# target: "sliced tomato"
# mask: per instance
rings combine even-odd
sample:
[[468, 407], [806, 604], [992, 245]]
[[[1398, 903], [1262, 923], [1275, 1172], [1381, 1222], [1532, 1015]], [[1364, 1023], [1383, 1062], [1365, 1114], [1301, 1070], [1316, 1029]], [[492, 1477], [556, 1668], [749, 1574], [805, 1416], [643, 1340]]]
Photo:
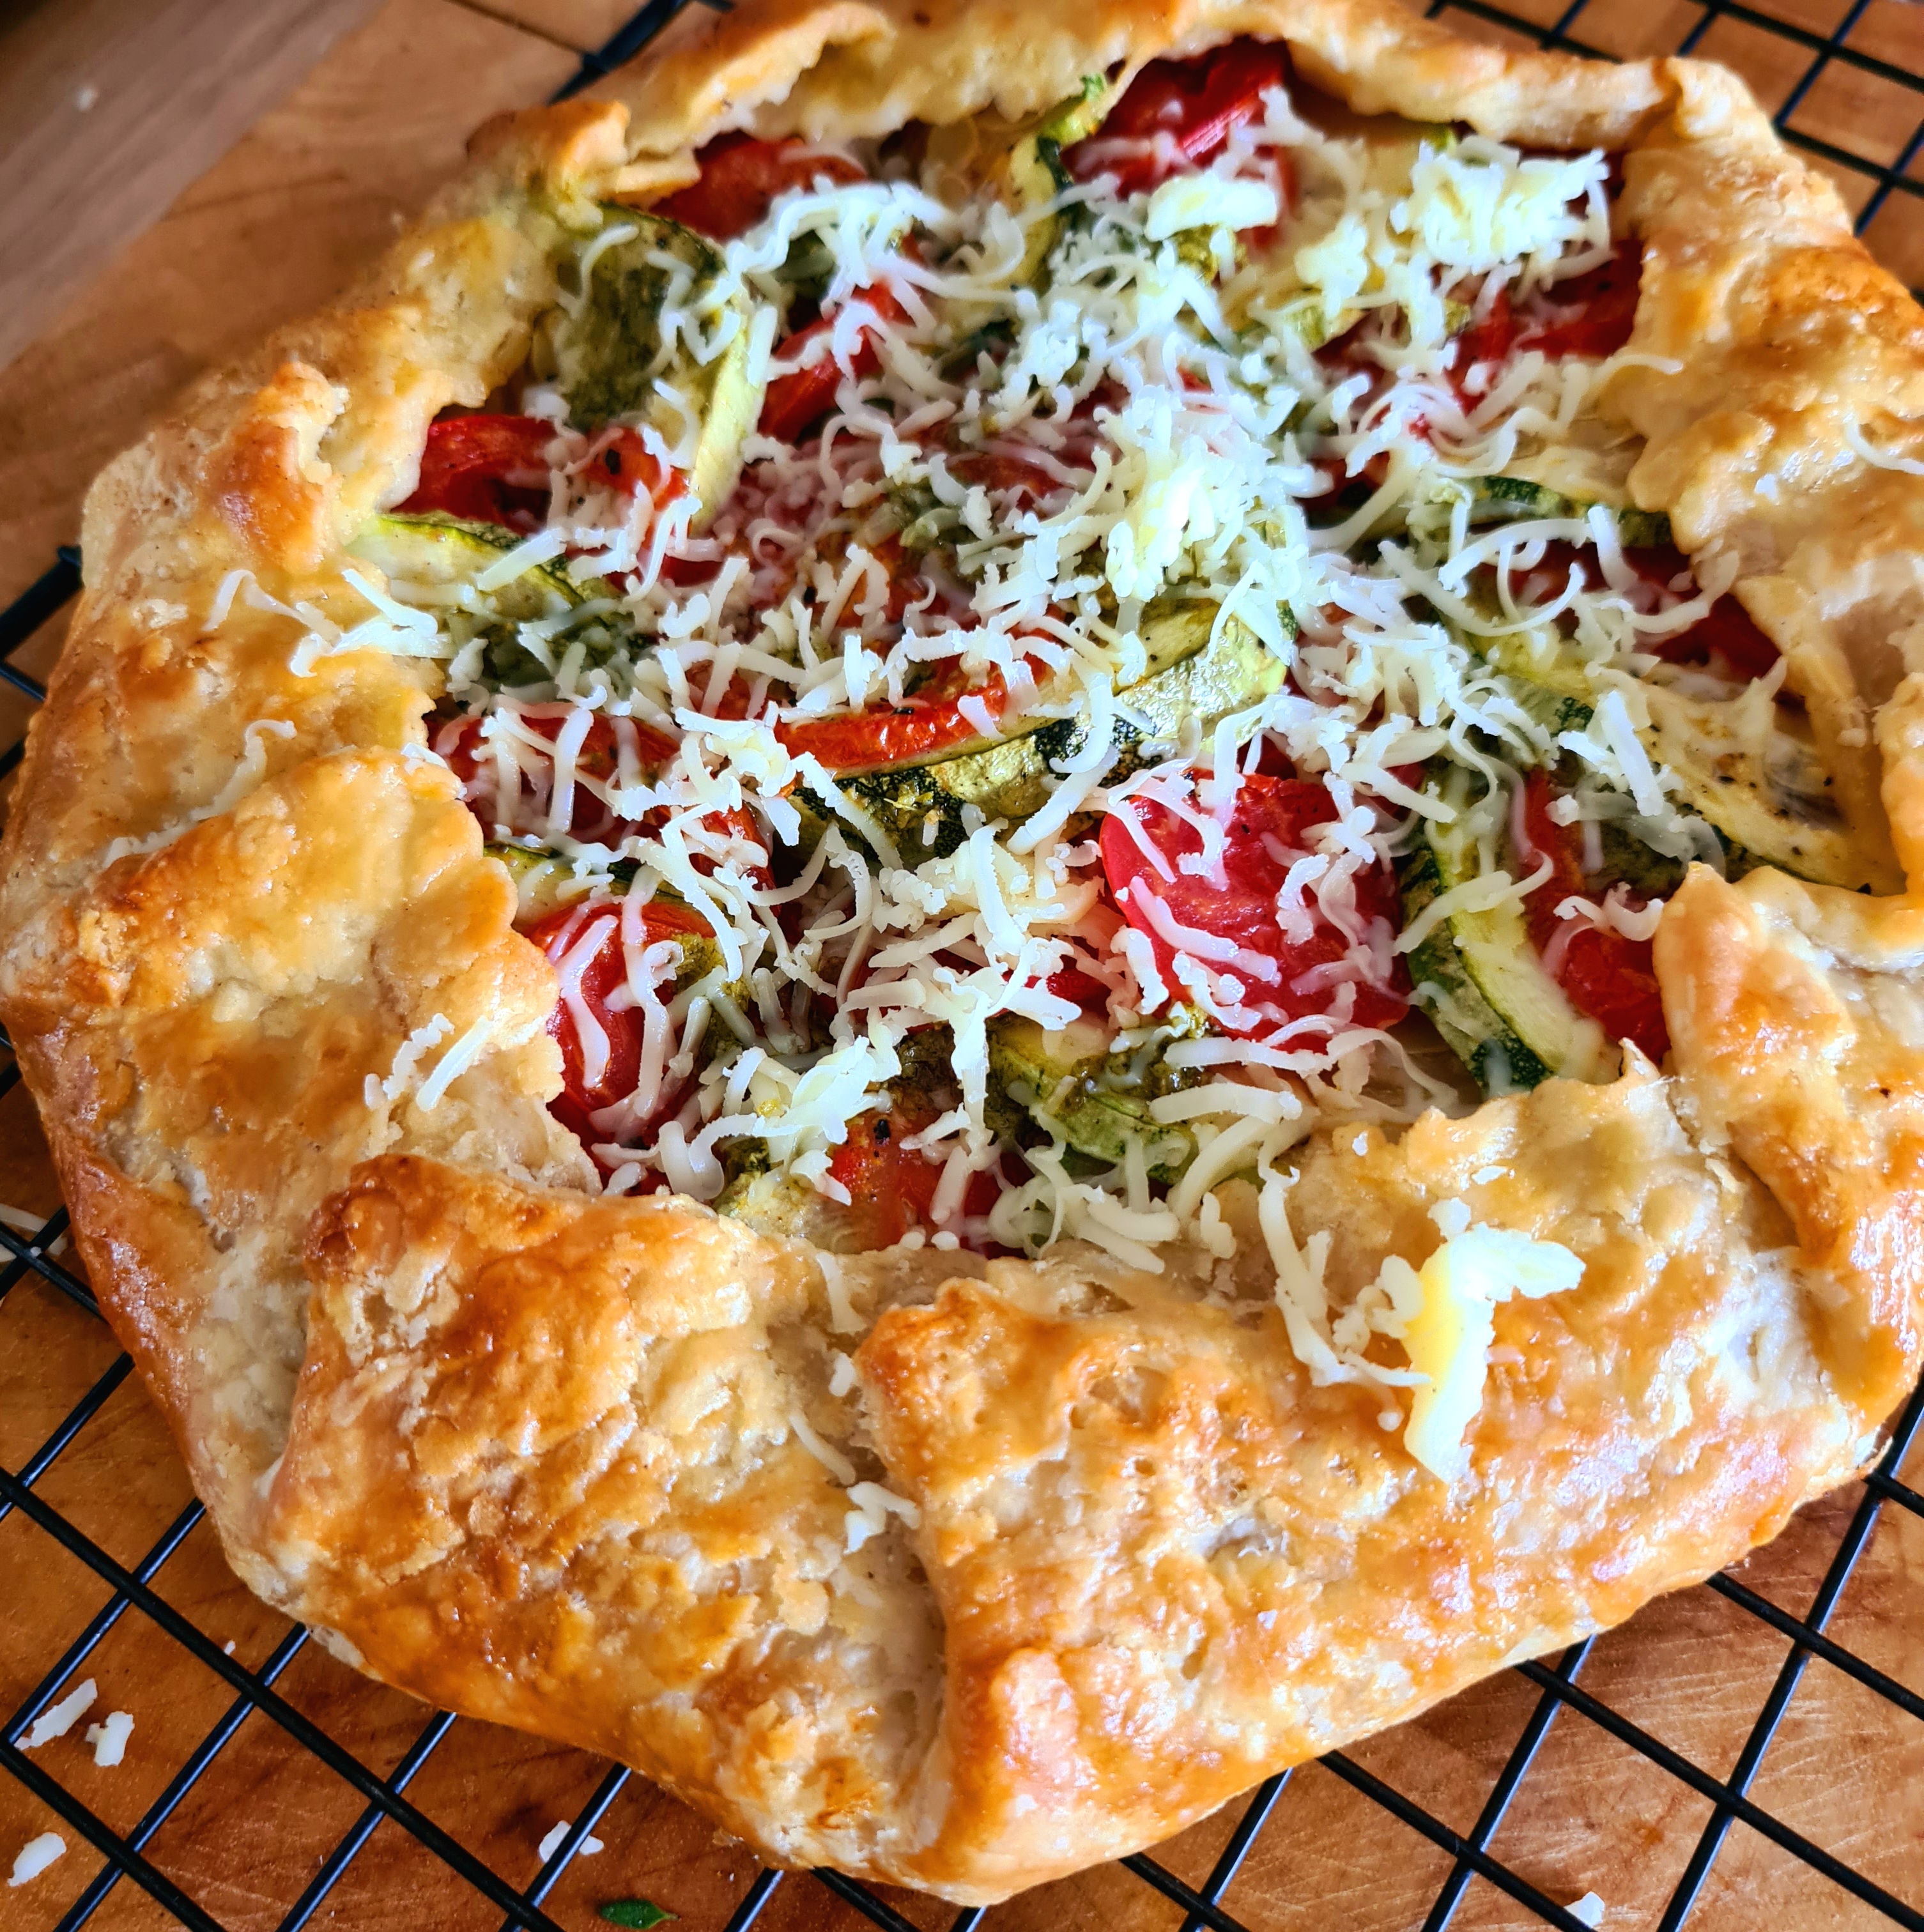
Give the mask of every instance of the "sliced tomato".
[[[1244, 984], [1244, 1005], [1268, 1012], [1262, 1025], [1243, 1030], [1259, 1036], [1292, 1020], [1331, 1012], [1337, 998], [1330, 976], [1316, 972], [1347, 958], [1351, 942], [1310, 900], [1313, 927], [1306, 937], [1292, 936], [1279, 915], [1277, 902], [1292, 860], [1303, 854], [1308, 828], [1335, 818], [1337, 811], [1325, 787], [1316, 781], [1250, 776], [1243, 778], [1226, 834], [1221, 880], [1183, 871], [1178, 861], [1202, 851], [1202, 836], [1186, 820], [1151, 800], [1132, 806], [1148, 842], [1169, 862], [1174, 876], [1166, 879], [1114, 814], [1105, 820], [1100, 840], [1105, 874], [1126, 919], [1151, 940], [1163, 978], [1178, 998], [1184, 997], [1172, 968], [1176, 951], [1140, 896], [1153, 893], [1175, 922], [1275, 963], [1279, 976], [1269, 981], [1240, 966], [1209, 961], [1212, 970], [1231, 972]], [[1357, 978], [1352, 1023], [1383, 1027], [1401, 1017], [1409, 1002], [1407, 974], [1399, 961], [1389, 988]], [[1392, 869], [1385, 863], [1358, 878], [1355, 907], [1363, 922], [1380, 921], [1393, 933], [1399, 922], [1400, 902]]]
[[[784, 340], [779, 356], [783, 362], [802, 364], [773, 379], [767, 387], [758, 427], [762, 434], [793, 445], [832, 407], [845, 373], [858, 379], [875, 375], [881, 368], [877, 331], [864, 327], [845, 373], [833, 354], [824, 350], [807, 362], [812, 345], [833, 333], [834, 318], [823, 316]], [[906, 320], [906, 310], [886, 288], [878, 286], [861, 291], [862, 296], [885, 320]]]
[[1574, 356], [1601, 358], [1614, 354], [1628, 343], [1634, 326], [1640, 286], [1641, 244], [1633, 239], [1619, 242], [1610, 259], [1595, 269], [1554, 286], [1534, 300], [1520, 320], [1517, 346], [1538, 350], [1552, 358]]
[[[644, 1018], [638, 1005], [611, 1003], [617, 990], [627, 984], [626, 962], [620, 936], [622, 906], [617, 902], [584, 915], [578, 908], [560, 908], [528, 928], [526, 934], [571, 981], [578, 964], [579, 1004], [606, 1037], [605, 1052], [594, 1078], [589, 1078], [587, 1057], [570, 1000], [560, 998], [547, 1023], [563, 1057], [563, 1090], [550, 1104], [551, 1112], [588, 1146], [609, 1138], [594, 1128], [589, 1116], [631, 1096], [639, 1080]], [[684, 934], [707, 934], [707, 924], [683, 905], [656, 897], [643, 908], [641, 919], [647, 944]], [[665, 1118], [679, 1103], [680, 1096], [664, 1092], [655, 1118]]]
[[[934, 1198], [944, 1171], [944, 1162], [902, 1146], [902, 1142], [928, 1124], [897, 1111], [867, 1112], [850, 1123], [848, 1137], [831, 1156], [827, 1172], [849, 1193], [851, 1233], [860, 1249], [893, 1246], [914, 1228], [930, 1225]], [[972, 1174], [964, 1190], [961, 1214], [977, 1217], [988, 1213], [1000, 1191], [992, 1170]]]
[[1501, 364], [1516, 347], [1522, 326], [1511, 302], [1507, 287], [1497, 290], [1485, 312], [1455, 337], [1456, 352], [1450, 373], [1451, 381], [1460, 395], [1470, 400], [1463, 384], [1469, 370], [1481, 364]]
[[998, 674], [992, 670], [986, 683], [972, 692], [938, 694], [933, 692], [906, 697], [902, 704], [851, 713], [777, 724], [776, 738], [792, 755], [813, 754], [831, 772], [852, 774], [932, 758], [939, 753], [964, 746], [980, 734], [980, 723], [965, 715], [961, 707], [964, 697], [980, 700], [992, 722], [999, 720], [1007, 704], [1007, 687]]
[[624, 425], [602, 432], [584, 469], [596, 475], [605, 485], [626, 495], [647, 494], [658, 506], [684, 493], [688, 485], [686, 473], [673, 470], [649, 448], [639, 431]]
[[[1707, 615], [1682, 633], [1643, 640], [1643, 646], [1668, 662], [1676, 664], [1703, 663], [1720, 656], [1737, 677], [1748, 680], [1764, 676], [1775, 666], [1780, 653], [1733, 595], [1727, 593], [1715, 600]], [[1673, 546], [1651, 546], [1625, 551], [1625, 560], [1646, 582], [1664, 586], [1692, 568], [1688, 559]]]
[[[1673, 664], [1706, 664], [1718, 658], [1734, 678], [1747, 680], [1765, 675], [1774, 667], [1780, 653], [1733, 595], [1727, 593], [1715, 601], [1707, 615], [1683, 632], [1640, 639], [1638, 647]], [[1601, 580], [1593, 554], [1586, 548], [1559, 542], [1547, 544], [1538, 565], [1519, 578], [1522, 594], [1533, 599], [1561, 591], [1573, 566], [1580, 566], [1592, 587]], [[1691, 561], [1679, 549], [1667, 545], [1625, 549], [1624, 560], [1646, 584], [1672, 596], [1696, 594]], [[1659, 608], [1654, 598], [1637, 607], [1647, 610]]]
[[[1189, 60], [1154, 60], [1141, 70], [1095, 134], [1064, 150], [1061, 159], [1073, 177], [1082, 182], [1112, 172], [1122, 194], [1148, 191], [1178, 172], [1204, 165], [1225, 146], [1232, 130], [1260, 116], [1263, 92], [1288, 84], [1290, 70], [1286, 50], [1281, 44], [1241, 38]], [[1286, 203], [1291, 197], [1291, 182], [1282, 184]]]
[[[675, 740], [637, 719], [617, 722], [597, 712], [575, 756], [576, 772], [602, 782], [613, 778], [620, 770], [620, 730], [632, 730], [634, 754], [644, 774], [653, 775], [673, 759], [677, 748]], [[495, 760], [484, 754], [479, 717], [468, 716], [458, 720], [436, 736], [435, 748], [461, 780], [470, 806], [487, 829], [494, 825], [497, 806]], [[616, 818], [602, 800], [584, 788], [577, 787], [570, 812], [569, 832], [578, 838], [612, 840], [635, 828], [630, 822]], [[552, 716], [524, 715], [519, 722], [531, 733], [554, 743], [567, 721], [567, 712], [559, 710]]]
[[1524, 824], [1528, 838], [1553, 867], [1550, 878], [1528, 896], [1526, 906], [1530, 938], [1541, 955], [1556, 962], [1554, 976], [1577, 1010], [1598, 1023], [1611, 1040], [1631, 1040], [1652, 1061], [1660, 1064], [1669, 1046], [1660, 990], [1654, 971], [1652, 943], [1582, 923], [1566, 932], [1571, 922], [1559, 919], [1556, 909], [1568, 896], [1598, 896], [1583, 868], [1580, 828], [1559, 824], [1549, 813], [1556, 792], [1541, 770], [1530, 772], [1525, 787]]
[[845, 158], [813, 153], [800, 140], [764, 141], [737, 132], [722, 136], [704, 147], [698, 156], [701, 178], [656, 204], [653, 212], [720, 242], [732, 239], [762, 222], [775, 200], [791, 189], [809, 188], [823, 177], [840, 184], [865, 179], [862, 170]]
[[952, 460], [949, 466], [954, 476], [971, 485], [978, 484], [991, 491], [1037, 500], [1064, 487], [1041, 464], [1020, 456], [1002, 452], [981, 452], [966, 453]]
[[1111, 989], [1102, 981], [1074, 965], [1060, 968], [1046, 981], [1046, 989], [1052, 994], [1073, 1002], [1086, 1012], [1098, 1012], [1106, 1010]]
[[416, 490], [398, 508], [408, 514], [440, 513], [532, 532], [545, 521], [551, 494], [546, 451], [557, 434], [554, 424], [542, 419], [519, 415], [477, 413], [446, 418], [430, 425]]

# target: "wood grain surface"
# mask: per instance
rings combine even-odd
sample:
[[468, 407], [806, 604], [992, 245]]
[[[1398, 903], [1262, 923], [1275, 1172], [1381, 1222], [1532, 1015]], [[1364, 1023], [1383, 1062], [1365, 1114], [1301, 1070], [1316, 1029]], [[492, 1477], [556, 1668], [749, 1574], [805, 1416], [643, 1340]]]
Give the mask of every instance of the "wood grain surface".
[[340, 34], [373, 11], [374, 0], [47, 0], [0, 16], [0, 173], [14, 189], [0, 201], [0, 262], [8, 263], [8, 301], [0, 306], [0, 365], [13, 359], [119, 244], [146, 229], [323, 55]]
[[[545, 98], [626, 16], [624, 0], [387, 0], [130, 244], [0, 376], [0, 602], [31, 582], [74, 530], [86, 481], [188, 379], [329, 294], [459, 160], [462, 136], [490, 111]], [[1559, 1901], [1598, 1893], [1610, 1930], [1655, 1925], [1710, 1815], [1709, 1802], [1579, 1714], [1562, 1712], [1490, 1843], [1495, 1856]], [[246, 1717], [148, 1844], [148, 1855], [222, 1925], [274, 1928], [362, 1820], [363, 1800], [346, 1782], [258, 1714]], [[1924, 1726], [1820, 1660], [1806, 1670], [1753, 1790], [1760, 1804], [1924, 1912]], [[1250, 1926], [1283, 1931], [1417, 1928], [1451, 1869], [1448, 1856], [1325, 1768], [1298, 1772], [1224, 1903]], [[1661, 1601], [1595, 1645], [1579, 1680], [1587, 1690], [1715, 1777], [1730, 1772], [1788, 1652], [1787, 1641], [1720, 1596], [1701, 1588]], [[81, 1671], [136, 1723], [125, 1764], [97, 1768], [79, 1729], [35, 1754], [41, 1766], [119, 1832], [132, 1828], [230, 1709], [230, 1690], [137, 1610], [117, 1620]], [[512, 1885], [533, 1878], [542, 1835], [584, 1804], [610, 1767], [581, 1754], [465, 1720], [453, 1724], [407, 1786], [409, 1800]], [[604, 1900], [647, 1896], [697, 1929], [721, 1927], [754, 1876], [755, 1861], [686, 1810], [631, 1778], [596, 1830], [605, 1849], [566, 1870], [545, 1907], [562, 1925], [587, 1932]], [[132, 1378], [122, 1382], [37, 1485], [45, 1499], [122, 1563], [138, 1564], [191, 1502], [185, 1476], [154, 1410]], [[1471, 1828], [1538, 1700], [1535, 1688], [1512, 1673], [1354, 1750], [1354, 1761], [1460, 1832]], [[17, 1470], [116, 1356], [101, 1325], [32, 1277], [0, 1301], [0, 1465]], [[95, 1574], [17, 1512], [0, 1519], [0, 1719], [17, 1706], [110, 1597]], [[442, 1932], [500, 1924], [501, 1912], [390, 1822], [369, 1834], [314, 1923], [377, 1932]], [[1733, 1831], [1690, 1924], [1703, 1932], [1853, 1932], [1889, 1922], [1741, 1825]], [[1924, 1520], [1887, 1508], [1830, 1626], [1838, 1641], [1924, 1696]], [[431, 1714], [306, 1645], [285, 1664], [278, 1692], [376, 1774], [387, 1776], [420, 1738]], [[203, 1523], [156, 1570], [153, 1587], [245, 1664], [261, 1664], [293, 1634], [233, 1580]], [[1181, 1912], [1113, 1866], [1026, 1896], [989, 1915], [997, 1932], [1175, 1932]], [[1900, 155], [1916, 134], [1919, 96], [1835, 62], [1805, 96], [1793, 124], [1878, 162]], [[1746, 1585], [1796, 1616], [1807, 1610], [1860, 1492], [1855, 1489], [1805, 1513], [1739, 1573]], [[1572, 33], [1616, 54], [1673, 48], [1700, 14], [1688, 0], [1593, 0]], [[58, 1202], [30, 1103], [18, 1087], [0, 1098], [0, 1203], [40, 1214]], [[45, 1932], [101, 1868], [70, 1826], [68, 1854], [29, 1886], [0, 1889], [0, 1932]], [[1731, 60], [1774, 103], [1787, 98], [1808, 58], [1757, 29], [1721, 20], [1701, 50]], [[812, 1879], [790, 1876], [757, 1922], [767, 1932], [848, 1932], [866, 1922]], [[1898, 0], [1870, 0], [1849, 43], [1913, 70], [1924, 66], [1924, 14]], [[1912, 280], [1924, 280], [1924, 218], [1915, 200], [1892, 195], [1871, 231], [1882, 253]], [[59, 1822], [22, 1784], [0, 1774], [0, 1869], [28, 1838]], [[1200, 1882], [1235, 1824], [1233, 1806], [1157, 1854], [1184, 1880]], [[1471, 1879], [1454, 1924], [1481, 1932], [1541, 1923], [1482, 1878]], [[124, 1880], [92, 1924], [157, 1929], [176, 1922]], [[1763, 0], [1770, 13], [1820, 36], [1836, 28], [1847, 0]], [[899, 1894], [889, 1901], [916, 1927], [949, 1926], [952, 1910]], [[51, 625], [20, 660], [44, 670], [58, 644]], [[0, 697], [0, 744], [17, 734], [25, 706]], [[1563, 0], [1513, 0], [1517, 13], [1547, 23]], [[1505, 31], [1463, 14], [1454, 23], [1487, 37]]]

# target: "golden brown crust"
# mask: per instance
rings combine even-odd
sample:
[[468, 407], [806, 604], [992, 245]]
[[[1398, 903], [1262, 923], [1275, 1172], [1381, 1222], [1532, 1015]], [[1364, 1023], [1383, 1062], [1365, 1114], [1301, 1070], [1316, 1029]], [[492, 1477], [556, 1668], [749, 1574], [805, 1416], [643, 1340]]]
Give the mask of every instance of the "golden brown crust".
[[1012, 0], [779, 0], [752, 8], [684, 13], [642, 62], [597, 88], [630, 107], [629, 149], [638, 160], [665, 160], [728, 129], [838, 139], [889, 133], [914, 119], [942, 125], [989, 109], [1010, 120], [1036, 112], [1077, 92], [1082, 75], [1120, 68], [1125, 75], [1154, 57], [1196, 52], [1244, 34], [1286, 40], [1303, 74], [1364, 113], [1396, 112], [1418, 121], [1464, 121], [1496, 137], [1553, 146], [1625, 146], [1665, 107], [1671, 92], [1659, 63], [1603, 64], [1475, 45], [1385, 0], [1106, 0], [1072, 8], [1042, 9]]
[[[1568, 1245], [1586, 1262], [1580, 1289], [1505, 1308], [1468, 1474], [1448, 1487], [1417, 1466], [1355, 1387], [1314, 1388], [1288, 1346], [1250, 1229], [1235, 1268], [1145, 1277], [1073, 1252], [1037, 1266], [893, 1256], [839, 1264], [856, 1322], [843, 1330], [815, 1257], [683, 1204], [606, 1201], [543, 1104], [557, 1085], [548, 968], [510, 928], [511, 890], [422, 740], [429, 679], [407, 662], [367, 652], [290, 670], [297, 602], [350, 621], [363, 608], [338, 570], [345, 536], [409, 490], [428, 422], [449, 401], [477, 404], [521, 358], [571, 204], [617, 190], [643, 200], [689, 177], [691, 146], [724, 127], [836, 136], [1049, 104], [1087, 72], [1253, 32], [1286, 38], [1304, 74], [1350, 102], [1541, 143], [1630, 146], [1625, 212], [1647, 258], [1635, 347], [1682, 365], [1626, 369], [1613, 404], [1647, 441], [1634, 485], [1696, 554], [1729, 551], [1850, 784], [1853, 820], [1883, 838], [1871, 714], [1913, 664], [1924, 484], [1865, 462], [1850, 439], [1916, 454], [1920, 317], [1733, 82], [1689, 62], [1607, 66], [1473, 47], [1378, 0], [1032, 7], [782, 0], [682, 15], [657, 57], [593, 103], [504, 118], [476, 136], [473, 168], [354, 292], [197, 389], [95, 487], [84, 534], [89, 587], [29, 750], [5, 847], [0, 1004], [43, 1111], [102, 1300], [166, 1409], [237, 1568], [370, 1670], [442, 1702], [621, 1756], [702, 1805], [764, 1852], [982, 1900], [1165, 1835], [1264, 1774], [1418, 1709], [1504, 1661], [1554, 1646], [1736, 1557], [1854, 1467], [1919, 1363], [1922, 913], [1757, 874], [1737, 890], [1694, 874], [1659, 929], [1675, 1076], [1544, 1088], [1403, 1138], [1312, 1144], [1290, 1201], [1298, 1228], [1327, 1231], [1337, 1298], [1435, 1246], [1437, 1203]], [[1924, 880], [1924, 676], [1877, 718], [1894, 860]], [[485, 1046], [431, 1109], [390, 1075], [428, 1028], [438, 1051], [480, 1024]], [[851, 1475], [911, 1504], [851, 1552]], [[239, 569], [264, 594], [211, 631], [208, 605]], [[856, 1354], [854, 1390], [830, 1394], [837, 1352]]]

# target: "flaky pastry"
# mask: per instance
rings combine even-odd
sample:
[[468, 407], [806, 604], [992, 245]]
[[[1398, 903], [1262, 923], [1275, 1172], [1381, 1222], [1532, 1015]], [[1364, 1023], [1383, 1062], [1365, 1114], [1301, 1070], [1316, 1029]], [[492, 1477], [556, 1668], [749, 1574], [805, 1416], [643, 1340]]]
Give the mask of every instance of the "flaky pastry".
[[[0, 1006], [45, 1121], [91, 1280], [175, 1432], [236, 1570], [356, 1666], [435, 1702], [629, 1762], [773, 1859], [985, 1901], [1163, 1839], [1267, 1774], [1407, 1717], [1502, 1666], [1566, 1644], [1734, 1561], [1861, 1466], [1919, 1368], [1924, 1270], [1924, 318], [1729, 74], [1688, 61], [1607, 65], [1475, 46], [1381, 0], [1102, 0], [1057, 10], [1001, 0], [779, 0], [686, 14], [600, 98], [506, 117], [480, 130], [467, 170], [339, 302], [207, 380], [95, 483], [86, 510], [86, 591], [26, 755], [5, 839]], [[1622, 154], [1617, 224], [1643, 251], [1634, 332], [1599, 406], [1640, 447], [1627, 491], [1702, 571], [1714, 560], [1782, 658], [1874, 895], [1760, 867], [1733, 883], [1694, 866], [1655, 929], [1670, 1056], [1382, 1126], [1324, 1124], [1294, 1150], [1283, 1240], [1314, 1238], [1330, 1306], [1430, 1261], [1470, 1221], [1574, 1256], [1581, 1284], [1493, 1306], [1485, 1383], [1452, 1474], [1427, 1466], [1383, 1420], [1384, 1387], [1320, 1371], [1292, 1336], [1259, 1190], [1224, 1186], [1217, 1250], [1176, 1243], [1154, 1270], [1073, 1241], [1029, 1258], [925, 1244], [842, 1255], [673, 1194], [619, 1195], [548, 1105], [563, 1088], [556, 967], [515, 929], [518, 898], [425, 722], [444, 688], [434, 656], [295, 646], [367, 614], [346, 546], [416, 489], [430, 427], [449, 406], [479, 410], [526, 364], [584, 206], [649, 206], [698, 181], [698, 152], [724, 134], [848, 145], [982, 117], [1018, 126], [1082, 87], [1244, 38], [1286, 43], [1295, 75], [1358, 114], [1464, 125], [1494, 142]], [[478, 1042], [431, 1094], [395, 1077], [422, 1039]]]

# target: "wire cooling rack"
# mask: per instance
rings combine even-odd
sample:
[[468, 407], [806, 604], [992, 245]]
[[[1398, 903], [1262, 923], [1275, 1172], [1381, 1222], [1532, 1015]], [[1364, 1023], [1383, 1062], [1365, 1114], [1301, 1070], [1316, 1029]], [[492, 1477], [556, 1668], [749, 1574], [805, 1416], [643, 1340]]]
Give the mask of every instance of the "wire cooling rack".
[[[139, 1888], [173, 1922], [200, 1932], [227, 1932], [221, 1922], [146, 1855], [152, 1841], [250, 1720], [271, 1724], [359, 1795], [363, 1808], [278, 1921], [279, 1932], [295, 1932], [338, 1908], [341, 1881], [378, 1827], [397, 1828], [468, 1887], [477, 1910], [498, 1911], [503, 1931], [561, 1932], [544, 1903], [632, 1774], [617, 1766], [602, 1777], [531, 1882], [518, 1887], [409, 1800], [408, 1788], [458, 1721], [446, 1712], [429, 1716], [389, 1772], [379, 1775], [275, 1688], [308, 1640], [297, 1626], [251, 1668], [155, 1590], [154, 1581], [205, 1514], [191, 1502], [130, 1568], [46, 1500], [38, 1486], [131, 1372], [124, 1353], [114, 1360], [20, 1468], [0, 1468], [0, 1526], [17, 1512], [106, 1586], [107, 1600], [0, 1727], [0, 1764], [98, 1854], [98, 1870], [56, 1922], [59, 1932], [90, 1924], [123, 1882]], [[1421, 1922], [1424, 1932], [1443, 1932], [1479, 1879], [1541, 1924], [1583, 1932], [1586, 1923], [1489, 1849], [1557, 1720], [1566, 1712], [1604, 1732], [1709, 1809], [1695, 1844], [1655, 1923], [1673, 1932], [1691, 1914], [1733, 1824], [1741, 1823], [1883, 1920], [1924, 1932], [1924, 1913], [1753, 1800], [1750, 1793], [1810, 1662], [1816, 1658], [1913, 1720], [1924, 1720], [1924, 1697], [1826, 1633], [1886, 1506], [1924, 1518], [1924, 1498], [1898, 1474], [1924, 1415], [1922, 1388], [1898, 1417], [1879, 1464], [1859, 1484], [1805, 1614], [1797, 1616], [1728, 1574], [1705, 1585], [1788, 1646], [1729, 1772], [1718, 1777], [1586, 1688], [1580, 1679], [1594, 1640], [1517, 1669], [1534, 1702], [1469, 1830], [1462, 1833], [1349, 1754], [1334, 1752], [1319, 1762], [1447, 1862], [1447, 1874]], [[1595, 56], [1706, 52], [1744, 68], [1785, 137], [1829, 172], [1886, 260], [1909, 268], [1912, 232], [1924, 233], [1924, 184], [1911, 176], [1924, 138], [1924, 80], [1881, 54], [1898, 0], [1847, 0], [1834, 18], [1812, 22], [1813, 0], [1784, 0], [1797, 17], [1779, 18], [1736, 0], [1553, 0], [1534, 19], [1531, 0], [1441, 0], [1429, 10], [1484, 38], [1519, 39]], [[20, 1745], [35, 1718], [63, 1696], [110, 1632], [130, 1612], [145, 1619], [233, 1692], [232, 1701], [131, 1829], [111, 1826]], [[1286, 1772], [1245, 1797], [1208, 1874], [1193, 1886], [1147, 1854], [1121, 1861], [1186, 1932], [1261, 1932], [1229, 1902], [1233, 1881], [1288, 1798]], [[946, 1919], [953, 1932], [998, 1922], [998, 1910], [920, 1911], [919, 1925], [864, 1886], [829, 1870], [800, 1877], [763, 1868], [736, 1895], [725, 1932], [747, 1932], [781, 1887], [821, 1886], [861, 1918], [891, 1932], [922, 1932]], [[0, 679], [32, 705], [44, 689], [14, 658], [77, 593], [80, 556], [70, 547], [0, 618]], [[62, 1208], [31, 1233], [0, 1224], [0, 1298], [32, 1274], [89, 1314], [99, 1312], [89, 1287], [59, 1258], [68, 1222]], [[651, 0], [608, 44], [584, 58], [565, 96], [632, 58], [687, 0]], [[11, 1047], [1, 1036], [0, 1099], [20, 1082]], [[844, 1918], [818, 1894], [791, 1922]], [[1873, 1809], [1891, 1795], [1874, 1764], [1862, 1801]], [[14, 771], [23, 748], [17, 739], [0, 751], [0, 783]], [[1827, 117], [1814, 109], [1841, 82], [1842, 91]], [[1114, 1922], [1113, 1890], [1100, 1915]]]

